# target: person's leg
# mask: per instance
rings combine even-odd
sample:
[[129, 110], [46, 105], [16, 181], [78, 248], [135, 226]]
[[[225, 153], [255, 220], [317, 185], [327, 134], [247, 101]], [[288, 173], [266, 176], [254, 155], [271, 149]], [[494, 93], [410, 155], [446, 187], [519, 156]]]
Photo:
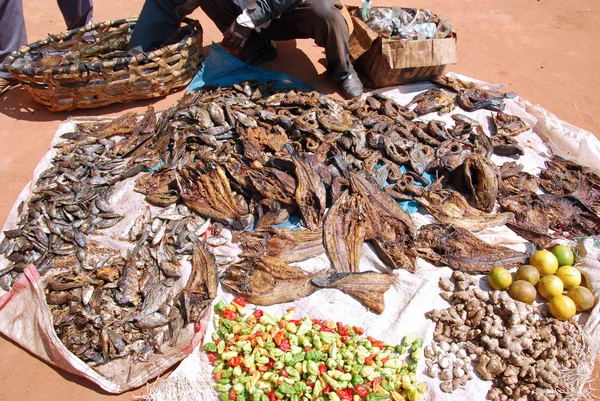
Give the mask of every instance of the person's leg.
[[146, 0], [142, 9], [135, 27], [133, 31], [129, 46], [130, 49], [140, 46], [144, 52], [160, 47], [178, 28], [181, 20], [181, 16], [177, 8], [187, 2], [184, 0]]
[[9, 54], [18, 49], [18, 47], [27, 44], [27, 40], [25, 24], [23, 14], [22, 0], [0, 0], [0, 80], [9, 81], [13, 79], [12, 75], [4, 68], [3, 64], [4, 60]]
[[93, 11], [93, 5], [92, 0], [57, 0], [58, 6], [62, 14], [68, 29], [70, 30], [82, 27], [91, 22]]
[[330, 80], [338, 82], [342, 81], [353, 71], [349, 56], [349, 32], [347, 24], [340, 10], [341, 4], [335, 0], [306, 0], [291, 12], [282, 14], [280, 18], [273, 20], [266, 30], [265, 35], [274, 40], [288, 40], [302, 38], [313, 38], [317, 45], [324, 48], [328, 64], [327, 69], [327, 75]]

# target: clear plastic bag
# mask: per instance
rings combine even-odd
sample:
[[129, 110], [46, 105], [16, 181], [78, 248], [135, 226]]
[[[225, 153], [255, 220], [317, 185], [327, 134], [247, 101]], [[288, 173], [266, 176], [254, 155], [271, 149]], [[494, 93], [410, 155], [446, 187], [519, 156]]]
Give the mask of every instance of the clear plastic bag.
[[395, 7], [389, 8], [385, 7], [371, 8], [371, 0], [363, 0], [363, 5], [360, 11], [361, 18], [367, 23], [372, 30], [385, 37], [397, 37], [403, 40], [415, 40], [438, 39], [448, 37], [452, 31], [452, 26], [446, 19], [438, 17], [429, 10]]

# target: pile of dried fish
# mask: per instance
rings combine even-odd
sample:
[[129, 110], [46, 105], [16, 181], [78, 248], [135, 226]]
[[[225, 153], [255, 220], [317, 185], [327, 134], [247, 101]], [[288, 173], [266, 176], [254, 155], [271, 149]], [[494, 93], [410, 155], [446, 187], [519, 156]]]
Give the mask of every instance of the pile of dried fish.
[[[111, 210], [110, 199], [115, 184], [141, 172], [143, 165], [134, 159], [123, 156], [130, 150], [127, 139], [135, 138], [134, 142], [153, 130], [156, 123], [152, 109], [141, 122], [129, 114], [106, 125], [93, 136], [80, 133], [65, 134], [49, 169], [41, 173], [29, 202], [19, 206], [20, 214], [16, 229], [6, 231], [0, 249], [7, 257], [1, 271], [0, 284], [7, 292], [25, 267], [32, 262], [44, 278], [47, 296], [57, 334], [69, 350], [92, 366], [105, 363], [118, 358], [128, 358], [133, 362], [146, 360], [164, 344], [175, 345], [180, 331], [186, 324], [197, 322], [216, 294], [217, 281], [215, 258], [201, 238], [211, 222], [191, 212], [184, 204], [161, 209], [155, 216], [146, 206], [125, 237], [118, 240], [130, 241], [134, 246], [125, 258], [117, 249], [109, 248], [89, 239], [89, 235], [116, 225], [124, 217]], [[173, 284], [181, 275], [181, 261], [191, 256], [192, 271], [186, 286], [182, 289]], [[130, 138], [116, 142], [111, 136], [124, 134], [129, 128]]]
[[[44, 275], [57, 333], [72, 352], [95, 365], [123, 356], [142, 361], [166, 343], [174, 343], [184, 324], [198, 321], [217, 290], [217, 264], [229, 264], [219, 280], [226, 288], [259, 305], [296, 300], [322, 288], [335, 288], [358, 299], [375, 312], [384, 310], [383, 295], [393, 282], [389, 272], [359, 272], [364, 241], [369, 241], [387, 267], [415, 272], [417, 256], [470, 273], [485, 273], [494, 267], [523, 263], [524, 255], [504, 247], [487, 245], [468, 231], [507, 224], [525, 238], [540, 242], [550, 239], [550, 229], [582, 236], [598, 232], [598, 177], [582, 167], [556, 159], [537, 178], [521, 171], [515, 162], [497, 168], [490, 158], [493, 153], [518, 157], [522, 151], [512, 137], [529, 128], [521, 119], [499, 112], [493, 116], [498, 132], [490, 139], [478, 122], [459, 114], [453, 115], [454, 127], [440, 121], [419, 122], [416, 115], [455, 108], [455, 98], [438, 88], [413, 99], [414, 111], [380, 95], [369, 95], [360, 100], [341, 102], [315, 92], [277, 91], [269, 84], [244, 83], [227, 88], [210, 88], [184, 96], [180, 102], [162, 114], [158, 121], [151, 107], [142, 118], [128, 113], [108, 123], [80, 123], [74, 132], [65, 135], [49, 170], [42, 173], [28, 203], [20, 207], [17, 228], [6, 232], [0, 250], [7, 258], [0, 271], [0, 283], [7, 291], [30, 262]], [[148, 203], [161, 209], [154, 215], [145, 207], [123, 240], [131, 241], [127, 256], [89, 241], [88, 235], [118, 223], [122, 217], [111, 210], [110, 199], [114, 184], [136, 175], [135, 191], [143, 194]], [[472, 110], [484, 107], [501, 110], [504, 96], [447, 78], [443, 83], [457, 90], [457, 106]], [[232, 257], [214, 257], [206, 245], [217, 245], [221, 238], [205, 240], [202, 235], [212, 221], [213, 234], [225, 225], [234, 231], [234, 239], [242, 248], [241, 259], [232, 264]], [[397, 202], [415, 199], [441, 223], [417, 227]], [[325, 252], [332, 266], [311, 274], [291, 264]], [[192, 272], [186, 285], [177, 286], [183, 261], [191, 259]], [[299, 230], [273, 226], [287, 221], [292, 216], [300, 216]], [[434, 184], [421, 177], [426, 171], [437, 178]], [[549, 194], [537, 194], [539, 186]]]

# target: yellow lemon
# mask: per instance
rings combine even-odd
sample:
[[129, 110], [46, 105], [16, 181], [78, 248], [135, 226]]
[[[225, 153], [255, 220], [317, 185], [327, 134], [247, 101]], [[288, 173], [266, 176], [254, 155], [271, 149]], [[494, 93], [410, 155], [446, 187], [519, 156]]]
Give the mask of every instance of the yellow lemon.
[[488, 276], [488, 282], [491, 287], [496, 290], [504, 290], [510, 286], [512, 282], [512, 275], [507, 269], [498, 267], [493, 269]]
[[557, 295], [550, 299], [549, 306], [550, 314], [555, 318], [561, 320], [567, 320], [573, 317], [576, 313], [576, 306], [573, 300], [568, 297], [564, 295]]
[[580, 285], [581, 283], [581, 275], [580, 271], [576, 268], [572, 266], [566, 265], [567, 266], [562, 266], [557, 270], [556, 275], [563, 281], [564, 287], [567, 290]]
[[529, 264], [537, 268], [541, 276], [543, 276], [555, 274], [558, 268], [558, 261], [555, 255], [549, 251], [545, 250], [538, 250], [532, 254], [529, 260]]
[[554, 275], [548, 275], [541, 278], [538, 284], [538, 291], [541, 296], [547, 299], [552, 299], [554, 296], [561, 295], [564, 289], [563, 281], [558, 277]]

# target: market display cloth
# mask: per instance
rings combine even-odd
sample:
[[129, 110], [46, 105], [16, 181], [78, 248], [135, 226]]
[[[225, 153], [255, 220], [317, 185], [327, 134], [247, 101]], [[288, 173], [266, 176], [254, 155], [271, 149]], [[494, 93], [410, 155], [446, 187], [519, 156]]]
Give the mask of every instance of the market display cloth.
[[[208, 340], [212, 329], [212, 314], [207, 314], [199, 325], [189, 325], [174, 347], [163, 347], [163, 354], [154, 354], [149, 362], [131, 365], [125, 360], [117, 360], [93, 369], [73, 355], [61, 342], [55, 333], [50, 312], [45, 300], [43, 279], [31, 268], [26, 271], [9, 293], [0, 290], [0, 332], [40, 358], [65, 370], [87, 378], [107, 391], [116, 393], [140, 386], [163, 372], [170, 366], [187, 356], [175, 371], [166, 379], [151, 387], [149, 397], [153, 400], [180, 400], [189, 399], [218, 400], [211, 374], [212, 368], [205, 355], [197, 345]], [[385, 311], [380, 315], [374, 314], [353, 298], [335, 290], [320, 290], [308, 297], [291, 303], [268, 307], [269, 311], [282, 315], [290, 306], [295, 306], [297, 319], [309, 313], [315, 318], [333, 320], [364, 327], [367, 335], [398, 344], [407, 333], [417, 332], [427, 345], [432, 339], [434, 324], [423, 316], [428, 310], [445, 308], [449, 305], [439, 296], [438, 278], [452, 274], [450, 268], [439, 268], [419, 259], [417, 274], [412, 274], [404, 270], [393, 271], [394, 284], [385, 295]], [[563, 122], [543, 109], [517, 97], [507, 101], [506, 112], [522, 117], [534, 129], [515, 137], [527, 153], [519, 159], [526, 171], [536, 175], [552, 153], [590, 168], [600, 174], [600, 143], [592, 134]], [[90, 241], [105, 247], [116, 247], [124, 254], [133, 244], [121, 240], [143, 209], [148, 206], [142, 195], [132, 191], [136, 176], [117, 184], [109, 203], [115, 212], [125, 216], [118, 224], [91, 237]], [[428, 382], [428, 399], [460, 400], [469, 399], [484, 399], [492, 383], [473, 378], [466, 387], [451, 394], [442, 393], [437, 379], [427, 378], [421, 369], [418, 373], [418, 380]], [[581, 269], [596, 295], [600, 288], [599, 243], [592, 238], [581, 241], [580, 248], [582, 252]], [[502, 244], [521, 251], [525, 250], [526, 242], [506, 227], [496, 227], [475, 233], [482, 239], [494, 244]], [[417, 94], [433, 86], [427, 82], [378, 91], [405, 105]], [[589, 314], [582, 314], [578, 318], [594, 342], [600, 329], [600, 314], [598, 306]], [[29, 199], [33, 186], [31, 182], [25, 187], [7, 218], [3, 231], [15, 228], [18, 216], [18, 206]], [[385, 270], [384, 266], [368, 244], [365, 248], [360, 270]], [[472, 113], [456, 110], [480, 121], [488, 135], [490, 131], [491, 112], [484, 110]], [[308, 270], [317, 270], [330, 266], [325, 254], [299, 264]], [[48, 168], [55, 152], [53, 148], [43, 157], [35, 171], [32, 182], [36, 182], [41, 172]], [[417, 226], [431, 222], [432, 218], [420, 209], [411, 215]], [[213, 250], [218, 254], [236, 255], [240, 250], [230, 242]], [[70, 121], [61, 125], [56, 133], [52, 145], [59, 143], [61, 134], [71, 131], [74, 123]], [[183, 263], [184, 274], [175, 285], [184, 286], [189, 274], [189, 263]], [[449, 115], [430, 114], [422, 117], [423, 120], [438, 119], [451, 122]], [[220, 289], [215, 302], [222, 299], [229, 301], [233, 297]], [[494, 156], [493, 160], [499, 165], [510, 159]], [[8, 262], [0, 255], [0, 269]], [[487, 282], [482, 278], [481, 283], [485, 287]]]
[[[309, 313], [313, 318], [336, 321], [365, 328], [365, 334], [395, 344], [399, 343], [406, 334], [416, 331], [423, 340], [424, 345], [431, 343], [435, 326], [432, 321], [425, 318], [425, 313], [433, 309], [445, 309], [450, 305], [439, 296], [438, 279], [443, 276], [450, 276], [452, 271], [449, 267], [436, 267], [419, 258], [417, 264], [417, 272], [412, 274], [404, 270], [393, 271], [394, 283], [385, 295], [385, 311], [380, 315], [370, 312], [359, 302], [353, 298], [333, 289], [320, 290], [307, 297], [293, 302], [261, 308], [281, 316], [291, 307], [295, 307], [295, 318], [299, 319]], [[537, 175], [544, 164], [553, 154], [588, 167], [600, 174], [600, 142], [591, 133], [564, 122], [539, 106], [535, 106], [523, 99], [517, 97], [506, 101], [506, 113], [519, 116], [534, 129], [515, 137], [526, 152], [517, 162], [524, 165], [524, 171]], [[219, 400], [218, 394], [213, 390], [212, 367], [202, 349], [198, 348], [166, 379], [158, 381], [149, 388], [149, 401]], [[459, 389], [450, 394], [444, 393], [439, 388], [440, 380], [428, 377], [425, 373], [425, 364], [422, 360], [417, 375], [419, 381], [427, 382], [426, 400], [446, 400], [451, 401], [484, 400], [493, 382], [480, 380], [475, 373], [464, 389]], [[600, 242], [594, 237], [579, 241], [561, 242], [578, 248], [580, 254], [579, 267], [597, 298], [600, 293]], [[527, 242], [505, 226], [486, 229], [475, 233], [480, 238], [492, 244], [504, 245], [519, 251], [525, 251]], [[595, 344], [599, 344], [600, 326], [600, 308], [598, 304], [591, 312], [578, 315], [577, 319], [587, 333], [592, 344], [589, 363], [585, 365], [587, 378], [592, 374]], [[409, 103], [415, 95], [436, 85], [429, 83], [416, 83], [375, 91], [393, 99], [403, 105]], [[434, 119], [446, 121], [450, 126], [455, 125], [450, 115], [456, 113], [464, 114], [479, 121], [488, 135], [494, 131], [491, 111], [481, 110], [470, 113], [457, 108], [452, 113], [441, 116], [434, 112], [419, 118], [426, 121]], [[365, 244], [360, 270], [387, 270], [369, 245]], [[329, 266], [329, 261], [324, 254], [310, 260], [297, 264], [310, 271], [319, 270]], [[410, 215], [417, 226], [435, 221], [422, 209]], [[234, 296], [220, 289], [214, 303], [220, 300], [231, 301]], [[492, 160], [499, 165], [515, 159], [493, 155]], [[491, 290], [484, 275], [480, 275], [480, 283], [484, 289]], [[212, 323], [205, 336], [205, 341], [209, 341], [213, 328]], [[464, 76], [454, 75], [462, 80], [483, 83]], [[484, 86], [491, 89], [500, 89], [500, 87]], [[248, 312], [252, 312], [253, 306], [249, 305]]]

